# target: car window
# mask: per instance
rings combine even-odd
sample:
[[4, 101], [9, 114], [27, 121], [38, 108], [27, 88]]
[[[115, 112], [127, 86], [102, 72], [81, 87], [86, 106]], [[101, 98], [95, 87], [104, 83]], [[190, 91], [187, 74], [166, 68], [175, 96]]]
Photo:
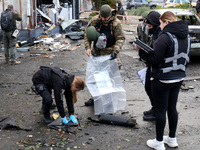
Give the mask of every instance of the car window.
[[175, 0], [175, 3], [180, 3], [180, 0]]
[[195, 16], [191, 16], [186, 15], [182, 16], [177, 16], [178, 20], [186, 20], [188, 23], [188, 25], [198, 25], [198, 22]]
[[148, 1], [144, 0], [142, 0], [142, 3], [147, 4], [148, 4]]
[[173, 3], [174, 0], [168, 0], [164, 3]]
[[184, 3], [188, 3], [188, 1], [186, 0], [182, 0], [183, 5]]
[[141, 0], [133, 0], [136, 2], [141, 2]]
[[198, 25], [198, 22], [196, 17], [194, 16], [189, 16], [191, 24], [192, 25]]

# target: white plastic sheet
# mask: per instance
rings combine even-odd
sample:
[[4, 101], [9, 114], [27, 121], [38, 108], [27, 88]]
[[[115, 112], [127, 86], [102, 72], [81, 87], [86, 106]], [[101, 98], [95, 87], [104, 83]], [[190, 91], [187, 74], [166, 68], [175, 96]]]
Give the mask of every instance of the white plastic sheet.
[[146, 76], [147, 68], [146, 66], [145, 68], [137, 72], [138, 75], [143, 85], [145, 85]]
[[110, 59], [110, 55], [107, 55], [103, 56], [95, 57], [91, 56], [89, 59], [87, 64], [86, 77], [86, 84], [90, 92], [94, 99], [94, 107], [95, 115], [104, 114], [112, 114], [118, 111], [119, 110], [124, 110], [126, 105], [126, 91], [124, 90], [119, 70], [116, 60], [108, 60]]

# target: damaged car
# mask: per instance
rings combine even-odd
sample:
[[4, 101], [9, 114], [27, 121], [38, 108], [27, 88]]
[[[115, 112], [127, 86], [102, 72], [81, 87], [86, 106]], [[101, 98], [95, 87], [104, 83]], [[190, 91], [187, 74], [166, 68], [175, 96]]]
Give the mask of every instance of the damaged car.
[[[193, 11], [185, 9], [158, 9], [153, 11], [156, 11], [162, 15], [164, 12], [169, 11], [173, 12], [176, 16], [177, 16], [178, 20], [187, 20], [189, 29], [189, 33], [191, 38], [191, 56], [200, 56], [200, 20], [196, 14]], [[141, 19], [142, 23], [140, 23], [137, 27], [137, 35], [139, 39], [146, 43], [148, 42], [150, 37], [146, 23], [144, 23], [144, 19]]]

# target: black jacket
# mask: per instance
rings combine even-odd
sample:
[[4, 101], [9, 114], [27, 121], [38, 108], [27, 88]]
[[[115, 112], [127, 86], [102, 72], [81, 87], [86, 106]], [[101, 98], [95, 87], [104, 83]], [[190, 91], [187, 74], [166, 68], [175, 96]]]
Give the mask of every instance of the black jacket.
[[161, 30], [159, 26], [154, 26], [152, 30], [151, 28], [149, 31], [150, 36], [151, 36], [149, 41], [148, 44], [149, 46], [153, 48], [153, 44], [157, 39], [161, 33]]
[[151, 11], [147, 16], [145, 20], [145, 24], [146, 23], [153, 25], [153, 28], [149, 30], [150, 40], [149, 38], [148, 45], [153, 48], [153, 43], [155, 42], [159, 35], [161, 31], [160, 27], [158, 26], [160, 26], [160, 22], [159, 21], [160, 15], [159, 13], [155, 11]]
[[179, 48], [179, 49], [184, 51], [188, 46], [188, 37], [187, 39], [188, 33], [188, 26], [186, 21], [177, 21], [169, 24], [164, 28], [162, 33], [161, 34], [158, 38], [153, 45], [154, 51], [154, 53], [148, 54], [141, 50], [139, 52], [140, 57], [148, 62], [152, 64], [152, 77], [164, 80], [177, 79], [185, 77], [185, 72], [181, 70], [176, 70], [166, 74], [162, 73], [160, 73], [160, 71], [165, 62], [164, 61], [165, 57], [166, 59], [170, 53], [171, 48], [173, 47], [172, 44], [173, 43], [169, 36], [165, 33], [168, 32], [176, 36], [178, 40]]
[[[74, 113], [74, 107], [72, 103], [73, 99], [73, 96], [71, 90], [71, 85], [74, 79], [74, 75], [64, 74], [65, 78], [65, 81], [59, 76], [53, 72], [52, 73], [51, 77], [52, 79], [52, 87], [51, 87], [47, 85], [46, 84], [47, 88], [55, 90], [54, 91], [55, 100], [57, 107], [58, 111], [61, 117], [64, 117], [66, 115], [65, 112], [63, 103], [62, 94], [63, 88], [65, 91], [64, 93], [66, 101], [68, 109], [69, 115], [73, 115]], [[35, 86], [39, 84], [43, 84], [45, 85], [44, 81], [43, 74], [42, 70], [38, 70], [34, 75], [32, 79], [33, 83]]]

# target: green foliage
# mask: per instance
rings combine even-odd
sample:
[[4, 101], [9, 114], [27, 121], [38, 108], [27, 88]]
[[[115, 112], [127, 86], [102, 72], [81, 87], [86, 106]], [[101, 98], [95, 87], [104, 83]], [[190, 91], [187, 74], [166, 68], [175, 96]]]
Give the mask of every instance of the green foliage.
[[189, 8], [189, 4], [183, 4], [175, 7], [177, 8], [184, 9], [188, 9]]
[[174, 6], [170, 6], [165, 9], [172, 9], [170, 8], [174, 9]]
[[163, 9], [163, 7], [159, 5], [155, 8], [158, 9]]
[[102, 5], [107, 4], [113, 8], [115, 9], [116, 4], [117, 0], [92, 0], [93, 4], [94, 4], [94, 8], [95, 10], [99, 10]]
[[89, 20], [94, 16], [98, 15], [97, 14], [96, 12], [92, 12], [91, 14], [90, 12], [89, 19]]
[[30, 147], [26, 147], [25, 150], [36, 150], [34, 146], [28, 146]]
[[129, 10], [127, 11], [128, 15], [134, 15], [139, 16], [146, 17], [151, 10], [149, 7], [140, 7], [140, 8]]
[[101, 5], [107, 4], [111, 6], [112, 7], [115, 3], [116, 5], [116, 1], [118, 0], [102, 0]]
[[[150, 11], [151, 11], [153, 10], [148, 7], [140, 7], [136, 9], [127, 10], [128, 15], [142, 16], [144, 18], [147, 16]], [[184, 4], [179, 6], [178, 6], [175, 8], [186, 9], [192, 10], [192, 8], [189, 8], [189, 4]], [[162, 6], [157, 6], [156, 9], [163, 9]], [[173, 8], [175, 7], [170, 7]]]

